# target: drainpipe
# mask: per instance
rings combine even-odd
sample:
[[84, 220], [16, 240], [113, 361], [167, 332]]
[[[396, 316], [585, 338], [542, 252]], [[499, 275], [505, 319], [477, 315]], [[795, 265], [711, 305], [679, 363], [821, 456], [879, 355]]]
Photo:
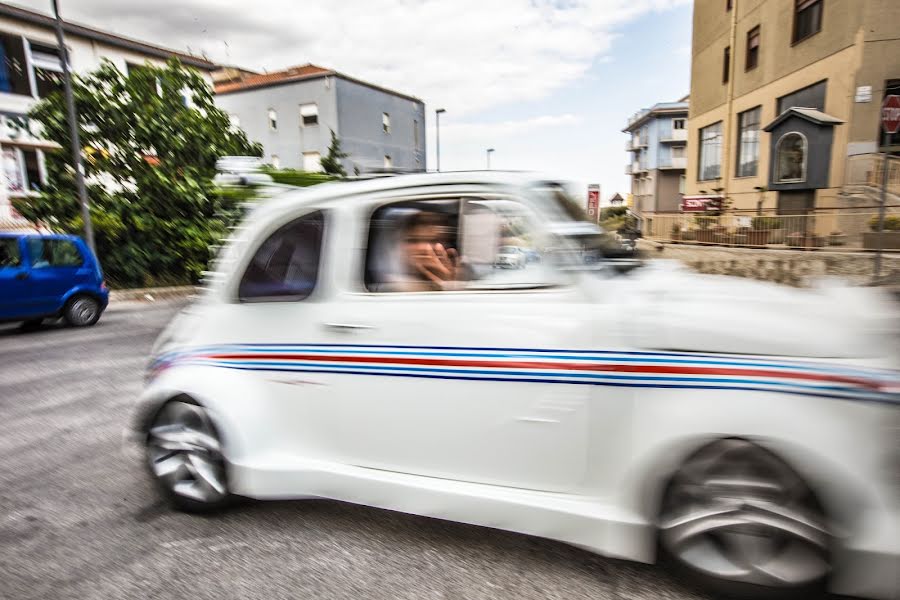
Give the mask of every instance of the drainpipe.
[[729, 76], [726, 91], [726, 115], [723, 121], [723, 126], [722, 175], [722, 187], [723, 205], [729, 193], [729, 182], [731, 167], [730, 150], [732, 146], [732, 131], [734, 90], [737, 58], [738, 54], [736, 49], [737, 15], [739, 8], [740, 0], [734, 0], [731, 11], [731, 17], [729, 43], [730, 52]]

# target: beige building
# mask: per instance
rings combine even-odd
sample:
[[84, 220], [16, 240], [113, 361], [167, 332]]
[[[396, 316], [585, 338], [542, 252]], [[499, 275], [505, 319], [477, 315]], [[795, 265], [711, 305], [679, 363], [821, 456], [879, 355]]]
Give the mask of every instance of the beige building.
[[[880, 104], [887, 93], [900, 94], [900, 0], [697, 0], [694, 7], [686, 195], [724, 197], [734, 209], [766, 209], [787, 214], [806, 210], [850, 206], [861, 201], [842, 192], [853, 156], [878, 152], [880, 133]], [[900, 148], [900, 134], [888, 141], [895, 154]], [[797, 106], [813, 110], [791, 110]]]

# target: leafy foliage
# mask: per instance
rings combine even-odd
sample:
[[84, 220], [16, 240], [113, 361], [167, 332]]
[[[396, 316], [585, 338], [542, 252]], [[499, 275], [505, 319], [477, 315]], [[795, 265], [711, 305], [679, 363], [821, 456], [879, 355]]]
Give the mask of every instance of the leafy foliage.
[[776, 217], [764, 216], [759, 216], [751, 218], [751, 228], [754, 230], [773, 230], [781, 228], [781, 219]]
[[[163, 67], [147, 65], [124, 74], [106, 60], [95, 72], [73, 79], [97, 251], [108, 280], [115, 286], [142, 286], [182, 284], [196, 281], [209, 259], [208, 247], [216, 242], [239, 214], [238, 198], [218, 192], [212, 182], [217, 158], [230, 155], [260, 155], [262, 149], [230, 126], [228, 115], [215, 107], [211, 88], [198, 73], [173, 59]], [[36, 105], [29, 116], [42, 124], [44, 137], [63, 146], [63, 152], [48, 153], [46, 161], [48, 183], [40, 197], [16, 200], [16, 208], [29, 220], [43, 222], [62, 232], [80, 233], [83, 225], [69, 155], [70, 142], [64, 96], [57, 91]]]
[[335, 180], [335, 177], [324, 173], [312, 172], [290, 169], [264, 169], [265, 173], [272, 177], [273, 181], [276, 183], [301, 187], [305, 187]]
[[[883, 231], [900, 231], [900, 216], [894, 215], [885, 215]], [[874, 232], [878, 231], [879, 220], [878, 216], [870, 218], [869, 224], [870, 230]]]
[[342, 151], [340, 141], [332, 129], [331, 132], [331, 143], [329, 147], [328, 153], [325, 158], [321, 160], [321, 165], [325, 173], [333, 176], [346, 177], [346, 172], [340, 160], [350, 155]]

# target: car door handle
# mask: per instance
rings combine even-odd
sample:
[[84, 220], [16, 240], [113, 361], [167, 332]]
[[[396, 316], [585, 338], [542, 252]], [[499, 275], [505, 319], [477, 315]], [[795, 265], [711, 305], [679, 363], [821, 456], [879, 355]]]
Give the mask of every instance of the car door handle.
[[16, 279], [23, 280], [28, 278], [30, 273], [26, 272], [21, 272], [16, 275]]
[[324, 327], [339, 332], [348, 332], [358, 330], [367, 330], [375, 328], [372, 326], [362, 324], [342, 323], [323, 323]]

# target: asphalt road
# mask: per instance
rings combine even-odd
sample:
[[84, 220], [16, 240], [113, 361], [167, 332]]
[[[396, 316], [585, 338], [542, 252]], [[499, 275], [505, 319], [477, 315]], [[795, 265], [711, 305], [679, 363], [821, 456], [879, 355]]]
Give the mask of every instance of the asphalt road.
[[161, 503], [135, 459], [123, 454], [121, 440], [131, 401], [140, 390], [142, 371], [153, 339], [180, 304], [165, 303], [112, 308], [94, 328], [75, 330], [53, 325], [26, 334], [14, 326], [0, 325], [0, 599], [76, 598], [80, 600], [120, 598], [463, 599], [642, 599], [665, 600], [706, 598], [676, 581], [660, 568], [606, 559], [566, 545], [537, 538], [330, 501], [249, 503], [212, 518], [174, 513]]

